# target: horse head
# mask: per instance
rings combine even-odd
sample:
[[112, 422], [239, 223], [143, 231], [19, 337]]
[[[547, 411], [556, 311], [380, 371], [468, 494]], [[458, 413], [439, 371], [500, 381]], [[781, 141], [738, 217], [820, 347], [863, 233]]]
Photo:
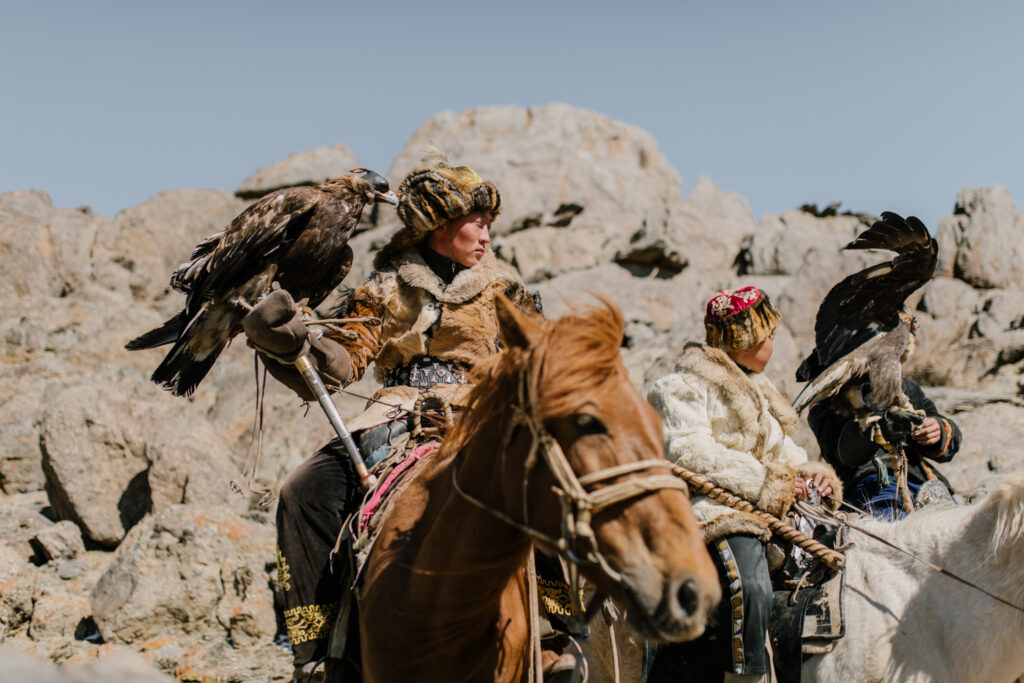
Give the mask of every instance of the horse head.
[[665, 466], [661, 419], [633, 386], [619, 352], [624, 329], [621, 312], [605, 298], [600, 305], [549, 322], [529, 317], [499, 298], [496, 309], [505, 351], [478, 369], [478, 379], [467, 415], [470, 430], [488, 420], [501, 440], [502, 508], [537, 544], [577, 565], [590, 582], [625, 606], [633, 625], [649, 640], [677, 641], [695, 638], [703, 631], [707, 612], [720, 600], [720, 585], [684, 488]]

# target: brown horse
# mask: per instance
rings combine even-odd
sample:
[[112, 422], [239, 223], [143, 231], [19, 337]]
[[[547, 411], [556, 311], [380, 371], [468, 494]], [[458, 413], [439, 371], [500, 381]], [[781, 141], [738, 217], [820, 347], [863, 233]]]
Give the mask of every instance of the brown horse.
[[505, 350], [475, 370], [475, 384], [463, 419], [438, 452], [423, 464], [388, 512], [367, 567], [359, 605], [362, 661], [365, 681], [525, 681], [532, 660], [527, 571], [533, 541], [579, 564], [584, 577], [625, 606], [634, 627], [650, 639], [676, 641], [697, 637], [703, 631], [706, 611], [720, 599], [719, 583], [685, 493], [659, 464], [664, 463], [660, 419], [631, 384], [619, 352], [624, 327], [620, 312], [610, 303], [554, 321], [531, 320], [500, 298], [496, 307]]

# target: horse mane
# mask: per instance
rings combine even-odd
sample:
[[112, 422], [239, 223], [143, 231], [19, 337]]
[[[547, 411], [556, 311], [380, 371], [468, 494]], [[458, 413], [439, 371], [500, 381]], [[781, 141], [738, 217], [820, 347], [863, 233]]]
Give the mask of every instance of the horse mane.
[[524, 377], [532, 400], [532, 405], [523, 407], [535, 421], [572, 414], [610, 378], [622, 370], [620, 348], [624, 330], [623, 316], [617, 306], [606, 297], [595, 295], [600, 305], [571, 308], [569, 313], [555, 320], [531, 319], [541, 329], [530, 348], [510, 347], [475, 366], [470, 374], [474, 386], [467, 399], [467, 412], [447, 442], [454, 451], [462, 448], [484, 423], [504, 424], [511, 415], [511, 406], [517, 402]]
[[1019, 471], [1004, 478], [997, 489], [988, 495], [980, 505], [994, 508], [995, 518], [995, 524], [990, 541], [990, 547], [993, 552], [997, 549], [1024, 537], [1024, 471]]

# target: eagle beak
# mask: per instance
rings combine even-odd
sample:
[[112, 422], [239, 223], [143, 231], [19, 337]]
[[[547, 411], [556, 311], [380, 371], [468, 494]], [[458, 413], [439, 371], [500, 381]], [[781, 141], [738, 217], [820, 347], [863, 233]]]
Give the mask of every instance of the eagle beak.
[[375, 197], [376, 203], [385, 202], [397, 207], [400, 201], [394, 191], [389, 191], [385, 193], [375, 192]]

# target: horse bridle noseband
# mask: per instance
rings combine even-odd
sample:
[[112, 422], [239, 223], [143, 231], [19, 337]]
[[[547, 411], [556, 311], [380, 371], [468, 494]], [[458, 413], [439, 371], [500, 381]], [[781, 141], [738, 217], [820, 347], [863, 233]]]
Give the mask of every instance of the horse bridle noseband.
[[[538, 462], [538, 452], [556, 481], [552, 489], [559, 498], [562, 510], [561, 535], [556, 539], [531, 526], [528, 517], [520, 521], [472, 496], [459, 485], [457, 475], [458, 453], [452, 463], [452, 481], [457, 492], [469, 502], [521, 531], [533, 540], [554, 548], [569, 562], [570, 589], [574, 610], [581, 614], [586, 613], [580, 602], [578, 586], [578, 564], [595, 564], [614, 582], [621, 582], [622, 575], [610, 566], [600, 550], [591, 522], [594, 515], [616, 504], [663, 489], [677, 489], [688, 493], [687, 483], [669, 473], [634, 477], [594, 490], [587, 490], [593, 485], [634, 472], [655, 468], [671, 471], [671, 465], [666, 459], [650, 459], [614, 466], [580, 476], [573, 470], [557, 440], [549, 432], [542, 422], [523, 409], [523, 405], [533, 406], [532, 399], [527, 403], [526, 372], [520, 376], [519, 403], [513, 408], [517, 414], [509, 423], [502, 446], [503, 458], [518, 427], [525, 426], [531, 431], [532, 440], [525, 462], [523, 485], [523, 515], [528, 516], [528, 490], [530, 474]], [[585, 544], [585, 549], [580, 553], [580, 543]]]

